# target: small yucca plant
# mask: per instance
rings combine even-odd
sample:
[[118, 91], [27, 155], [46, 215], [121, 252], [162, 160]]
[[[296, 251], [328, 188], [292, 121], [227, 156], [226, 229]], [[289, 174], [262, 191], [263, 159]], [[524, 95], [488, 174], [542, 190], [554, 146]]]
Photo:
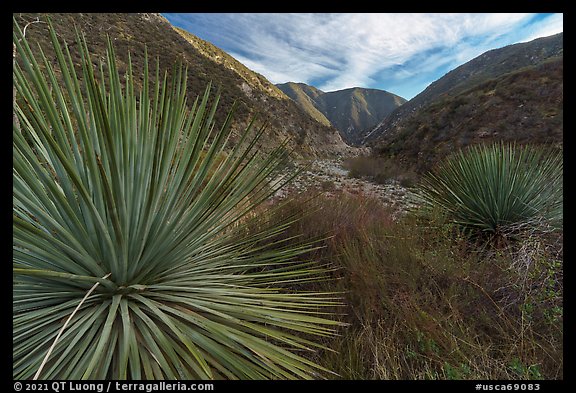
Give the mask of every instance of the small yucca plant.
[[563, 214], [563, 163], [561, 155], [539, 147], [496, 143], [491, 145], [476, 145], [456, 153], [447, 159], [434, 170], [423, 177], [421, 188], [423, 199], [428, 206], [439, 209], [452, 222], [471, 234], [485, 234], [498, 237], [507, 236], [522, 229], [561, 225]]
[[82, 71], [79, 79], [67, 46], [62, 47], [51, 27], [51, 38], [57, 57], [57, 69], [41, 54], [38, 62], [17, 25], [13, 36], [20, 63], [13, 68], [14, 85], [18, 94], [14, 109], [18, 118], [13, 127], [13, 370], [14, 379], [108, 379], [314, 378], [322, 368], [297, 353], [320, 346], [302, 337], [332, 335], [335, 322], [322, 317], [322, 309], [337, 303], [332, 294], [287, 292], [282, 283], [316, 279], [324, 270], [311, 262], [300, 262], [297, 257], [308, 250], [275, 244], [273, 250], [262, 246], [289, 225], [281, 223], [244, 236], [249, 214], [277, 190], [268, 181], [286, 155], [283, 147], [264, 157], [253, 151], [262, 130], [252, 139], [249, 126], [234, 149], [224, 154], [230, 131], [231, 114], [220, 130], [213, 123], [219, 97], [210, 105], [210, 89], [188, 109], [186, 98], [186, 73], [176, 67], [172, 82], [159, 78], [158, 66], [150, 87], [147, 60], [144, 67], [142, 91], [136, 94], [130, 62], [123, 88], [110, 41], [105, 66], [100, 64], [100, 78], [96, 77], [84, 38], [78, 38]]

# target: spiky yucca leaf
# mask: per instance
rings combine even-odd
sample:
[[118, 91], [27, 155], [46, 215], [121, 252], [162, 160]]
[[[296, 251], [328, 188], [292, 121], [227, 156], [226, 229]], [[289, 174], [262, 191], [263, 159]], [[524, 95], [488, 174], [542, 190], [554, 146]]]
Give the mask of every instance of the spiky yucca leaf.
[[562, 222], [563, 208], [563, 164], [561, 155], [547, 151], [543, 148], [531, 146], [518, 146], [511, 144], [498, 143], [490, 145], [477, 145], [456, 153], [444, 162], [434, 171], [424, 176], [421, 187], [423, 200], [430, 206], [437, 207], [446, 214], [451, 221], [472, 233], [487, 233], [493, 235], [504, 235], [522, 228], [544, 224], [558, 225]]
[[[110, 41], [106, 61], [95, 74], [85, 40], [78, 36], [78, 46], [81, 53], [81, 78], [77, 75], [67, 46], [62, 47], [51, 27], [51, 37], [57, 58], [57, 68], [41, 54], [34, 54], [17, 26], [13, 36], [20, 62], [12, 71], [18, 98], [14, 108], [21, 127], [13, 126], [13, 375], [15, 379], [33, 378], [60, 330], [76, 307], [81, 306], [61, 335], [39, 376], [45, 379], [110, 379], [313, 378], [322, 368], [297, 353], [320, 346], [301, 337], [332, 335], [335, 323], [323, 316], [322, 310], [337, 303], [333, 294], [286, 292], [281, 283], [315, 279], [324, 269], [297, 259], [306, 249], [277, 245], [272, 249], [260, 246], [285, 228], [286, 223], [241, 237], [250, 213], [276, 190], [268, 181], [286, 154], [282, 147], [265, 157], [255, 153], [255, 146], [262, 130], [250, 138], [250, 125], [233, 151], [223, 153], [230, 133], [231, 114], [220, 130], [212, 123], [219, 97], [210, 98], [210, 89], [188, 109], [186, 98], [186, 72], [176, 66], [173, 79], [159, 77], [158, 65], [151, 85], [146, 60], [142, 91], [135, 93], [131, 64], [122, 84]], [[100, 283], [82, 304], [81, 300], [95, 283]]]

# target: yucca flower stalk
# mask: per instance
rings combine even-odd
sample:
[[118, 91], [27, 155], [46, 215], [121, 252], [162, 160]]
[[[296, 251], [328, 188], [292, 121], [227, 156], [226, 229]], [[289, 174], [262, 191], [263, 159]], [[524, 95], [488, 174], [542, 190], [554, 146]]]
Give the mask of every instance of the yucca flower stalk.
[[562, 225], [563, 209], [563, 165], [562, 156], [542, 147], [530, 146], [520, 146], [501, 142], [488, 145], [475, 145], [456, 153], [448, 158], [433, 171], [424, 176], [421, 185], [421, 195], [426, 205], [439, 209], [452, 222], [469, 234], [500, 238], [509, 236], [524, 230], [553, 228]]
[[323, 267], [300, 258], [311, 246], [264, 245], [288, 225], [289, 221], [257, 231], [245, 230], [256, 208], [286, 182], [269, 183], [287, 153], [284, 145], [265, 156], [254, 149], [265, 128], [254, 131], [252, 122], [230, 152], [226, 148], [231, 132], [232, 113], [219, 129], [212, 121], [218, 108], [218, 95], [211, 98], [211, 87], [189, 107], [186, 97], [186, 70], [175, 66], [172, 78], [160, 77], [158, 64], [152, 79], [146, 59], [141, 91], [136, 92], [131, 62], [122, 83], [110, 39], [104, 64], [95, 71], [85, 39], [78, 34], [77, 47], [81, 55], [81, 72], [78, 76], [67, 45], [61, 46], [51, 25], [49, 34], [58, 60], [55, 68], [42, 52], [34, 54], [15, 21], [13, 40], [19, 60], [12, 70], [17, 96], [14, 108], [19, 124], [13, 125], [13, 378], [18, 379], [270, 379], [317, 378], [324, 369], [301, 355], [320, 346], [308, 338], [333, 334], [336, 323], [325, 317], [327, 308], [339, 303], [332, 293], [293, 293], [284, 284], [316, 279], [325, 272]]

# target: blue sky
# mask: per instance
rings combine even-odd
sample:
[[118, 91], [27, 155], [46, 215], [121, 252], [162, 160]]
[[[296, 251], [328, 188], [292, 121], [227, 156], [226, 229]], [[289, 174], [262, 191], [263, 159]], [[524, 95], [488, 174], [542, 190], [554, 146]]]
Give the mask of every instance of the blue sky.
[[331, 91], [354, 87], [383, 89], [409, 99], [451, 70], [488, 50], [553, 34], [563, 31], [563, 14], [465, 14], [461, 13], [451, 14], [291, 14], [283, 13], [271, 14], [257, 13], [247, 14], [233, 13], [185, 14], [163, 13], [173, 25], [180, 27], [226, 51], [249, 68], [263, 75], [273, 83], [304, 82], [325, 91]]

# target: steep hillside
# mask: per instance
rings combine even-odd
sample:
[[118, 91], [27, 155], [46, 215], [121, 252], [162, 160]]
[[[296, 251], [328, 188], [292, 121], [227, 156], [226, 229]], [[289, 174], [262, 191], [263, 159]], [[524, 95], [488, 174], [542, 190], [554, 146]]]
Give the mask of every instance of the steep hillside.
[[197, 50], [202, 54], [216, 63], [221, 65], [234, 72], [247, 83], [242, 84], [242, 89], [248, 94], [255, 89], [266, 93], [272, 97], [284, 100], [286, 97], [275, 85], [270, 82], [263, 76], [249, 69], [230, 55], [207, 41], [201, 39], [183, 29], [173, 26], [174, 30], [178, 32], [183, 37]]
[[[16, 21], [21, 27], [38, 17], [41, 22], [45, 22], [50, 17], [59, 37], [71, 45], [72, 56], [79, 56], [75, 50], [75, 27], [84, 33], [96, 64], [105, 52], [107, 35], [112, 38], [121, 73], [127, 68], [128, 51], [130, 54], [135, 74], [141, 78], [145, 47], [153, 66], [158, 58], [161, 71], [171, 73], [173, 64], [180, 59], [188, 68], [188, 101], [193, 102], [196, 97], [203, 92], [210, 80], [215, 87], [221, 87], [220, 110], [216, 117], [217, 126], [222, 124], [227, 113], [235, 100], [239, 103], [235, 118], [234, 128], [239, 129], [246, 125], [251, 115], [258, 114], [258, 119], [270, 123], [261, 143], [262, 150], [269, 150], [285, 139], [289, 139], [289, 146], [296, 148], [296, 155], [309, 157], [337, 155], [348, 149], [336, 129], [319, 123], [301, 110], [296, 104], [277, 89], [262, 76], [252, 72], [224, 52], [188, 33], [177, 30], [160, 14], [124, 13], [93, 14], [87, 13], [29, 14], [14, 14]], [[54, 56], [48, 42], [47, 23], [35, 23], [27, 28], [26, 35], [32, 45], [40, 44], [49, 59]]]
[[563, 57], [563, 33], [548, 37], [540, 38], [527, 43], [520, 43], [488, 51], [451, 71], [441, 78], [433, 83], [421, 93], [391, 113], [376, 127], [361, 135], [362, 143], [372, 143], [380, 139], [389, 137], [403, 127], [403, 123], [421, 109], [437, 101], [452, 97], [481, 84], [510, 72], [516, 71], [524, 67], [535, 66], [549, 59]]
[[522, 144], [545, 144], [561, 149], [563, 137], [563, 61], [561, 57], [551, 59], [535, 66], [526, 67], [491, 79], [453, 96], [445, 96], [422, 108], [396, 126], [393, 133], [384, 135], [381, 140], [374, 144], [374, 154], [381, 156], [392, 156], [409, 166], [414, 166], [421, 172], [429, 169], [440, 160], [451, 153], [468, 145], [496, 141], [516, 142]]
[[345, 140], [354, 144], [358, 142], [357, 134], [378, 124], [381, 120], [406, 101], [401, 97], [382, 90], [361, 88], [353, 88], [330, 92], [325, 92], [303, 83], [288, 83], [277, 85], [283, 92], [299, 104], [301, 108], [321, 123], [329, 122], [340, 131]]
[[287, 83], [275, 85], [292, 99], [307, 113], [319, 122], [326, 125], [331, 125], [331, 123], [321, 111], [317, 108], [319, 97], [326, 93], [312, 86], [301, 83], [287, 82]]
[[358, 141], [357, 136], [359, 132], [370, 128], [377, 124], [395, 109], [407, 101], [403, 98], [385, 91], [374, 89], [368, 89], [355, 87], [348, 89], [337, 91], [327, 93], [321, 96], [322, 108], [323, 112], [335, 127], [342, 132], [345, 138], [352, 142]]

